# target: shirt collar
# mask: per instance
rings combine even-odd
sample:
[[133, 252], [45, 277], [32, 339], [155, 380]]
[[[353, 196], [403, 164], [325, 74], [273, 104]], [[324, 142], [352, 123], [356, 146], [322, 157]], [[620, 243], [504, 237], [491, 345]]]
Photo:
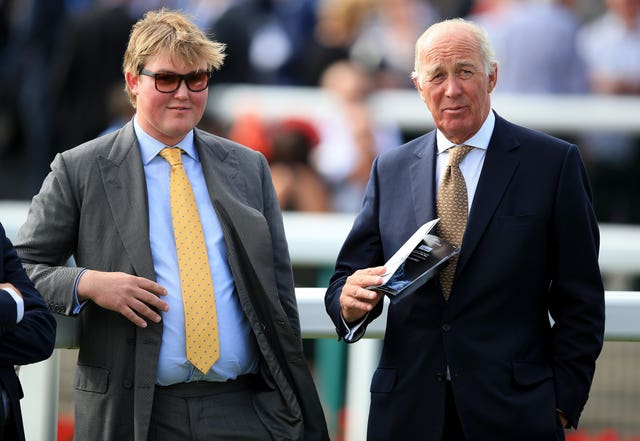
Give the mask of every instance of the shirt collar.
[[[486, 150], [488, 147], [495, 125], [495, 116], [492, 110], [490, 111], [481, 128], [470, 138], [462, 144]], [[438, 154], [445, 151], [456, 144], [455, 144], [448, 140], [440, 130], [436, 130], [436, 138]]]
[[[139, 143], [143, 164], [146, 165], [158, 155], [167, 145], [157, 140], [143, 130], [139, 124], [136, 115], [133, 120], [135, 133]], [[199, 158], [194, 141], [194, 131], [190, 130], [186, 135], [176, 146], [181, 148], [185, 153], [198, 162]]]

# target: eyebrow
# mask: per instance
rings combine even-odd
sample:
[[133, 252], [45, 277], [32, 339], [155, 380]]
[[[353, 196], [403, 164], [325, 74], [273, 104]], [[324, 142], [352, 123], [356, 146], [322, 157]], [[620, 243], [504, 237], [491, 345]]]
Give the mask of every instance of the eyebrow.
[[[462, 68], [466, 67], [470, 67], [476, 69], [477, 69], [476, 65], [473, 63], [469, 61], [462, 61], [455, 64], [454, 67], [456, 70]], [[439, 64], [426, 71], [427, 76], [432, 75], [443, 69], [443, 64]]]
[[175, 71], [166, 69], [160, 69], [154, 72], [157, 73], [168, 74], [187, 75], [196, 73], [207, 72], [207, 69], [200, 69], [192, 70], [183, 74], [181, 74]]
[[468, 61], [464, 61], [456, 64], [456, 68], [467, 67], [477, 68], [475, 64], [475, 63]]

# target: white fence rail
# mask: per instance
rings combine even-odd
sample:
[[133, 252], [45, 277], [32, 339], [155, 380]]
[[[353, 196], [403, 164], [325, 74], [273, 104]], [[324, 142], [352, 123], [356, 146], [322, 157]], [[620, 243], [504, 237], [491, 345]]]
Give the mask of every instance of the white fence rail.
[[[338, 252], [352, 225], [355, 215], [351, 214], [284, 212], [284, 221], [291, 259], [294, 264], [325, 266], [334, 264]], [[599, 261], [602, 273], [606, 275], [640, 275], [640, 225], [608, 224], [600, 224], [601, 240], [600, 257]], [[0, 201], [0, 221], [4, 226], [9, 237], [15, 237], [20, 226], [25, 221], [29, 205], [28, 201]]]
[[[315, 214], [288, 212], [283, 215], [292, 261], [297, 264], [312, 265], [333, 265], [339, 250], [351, 227], [355, 217], [351, 214]], [[640, 225], [612, 224], [600, 224], [601, 245], [599, 262], [602, 273], [606, 275], [620, 275], [625, 276], [640, 275]]]
[[[606, 130], [640, 134], [640, 98], [633, 96], [607, 95], [570, 95], [492, 94], [492, 106], [499, 114], [515, 123], [550, 132], [576, 133]], [[250, 112], [273, 120], [288, 117], [299, 117], [322, 118], [327, 115], [335, 114], [336, 107], [330, 96], [320, 89], [305, 87], [285, 87], [242, 85], [226, 85], [212, 88], [209, 97], [208, 112], [224, 122], [230, 122], [242, 112]], [[433, 128], [433, 120], [415, 89], [378, 91], [370, 96], [369, 107], [377, 119], [397, 124], [404, 131], [423, 131]]]

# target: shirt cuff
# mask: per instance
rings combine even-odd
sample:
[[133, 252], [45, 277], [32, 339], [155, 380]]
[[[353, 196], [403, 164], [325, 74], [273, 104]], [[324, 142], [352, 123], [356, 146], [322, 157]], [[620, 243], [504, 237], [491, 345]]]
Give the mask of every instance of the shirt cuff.
[[16, 303], [16, 308], [17, 316], [16, 323], [20, 322], [24, 316], [24, 301], [20, 295], [12, 288], [1, 288], [9, 294], [10, 294]]
[[568, 429], [572, 428], [572, 424], [569, 420], [565, 412], [560, 409], [556, 408], [556, 412], [559, 414], [561, 414], [565, 418], [567, 422], [565, 426], [562, 428], [567, 429]]
[[346, 320], [341, 316], [342, 321], [344, 325], [347, 330], [347, 334], [343, 337], [346, 342], [352, 342], [356, 340], [362, 336], [357, 332], [362, 326], [365, 322], [368, 315], [368, 313], [356, 323], [351, 325], [347, 324]]
[[78, 287], [79, 281], [81, 277], [87, 270], [85, 267], [78, 275], [75, 281], [74, 286], [74, 302], [72, 308], [72, 314], [77, 316], [80, 312], [82, 308], [87, 302], [88, 301], [85, 301], [81, 303], [80, 302], [78, 298]]

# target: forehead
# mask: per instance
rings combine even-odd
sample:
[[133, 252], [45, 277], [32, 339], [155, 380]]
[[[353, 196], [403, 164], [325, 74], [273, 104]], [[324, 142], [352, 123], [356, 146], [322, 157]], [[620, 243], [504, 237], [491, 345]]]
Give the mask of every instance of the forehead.
[[194, 65], [187, 63], [179, 57], [171, 54], [167, 51], [163, 51], [156, 55], [150, 57], [144, 65], [149, 69], [154, 70], [160, 70], [180, 73], [184, 73], [196, 70], [206, 70], [207, 66], [204, 62]]
[[455, 27], [439, 30], [437, 30], [425, 40], [423, 55], [423, 60], [430, 69], [438, 66], [466, 64], [481, 66], [482, 62], [480, 46], [470, 31], [461, 27]]

